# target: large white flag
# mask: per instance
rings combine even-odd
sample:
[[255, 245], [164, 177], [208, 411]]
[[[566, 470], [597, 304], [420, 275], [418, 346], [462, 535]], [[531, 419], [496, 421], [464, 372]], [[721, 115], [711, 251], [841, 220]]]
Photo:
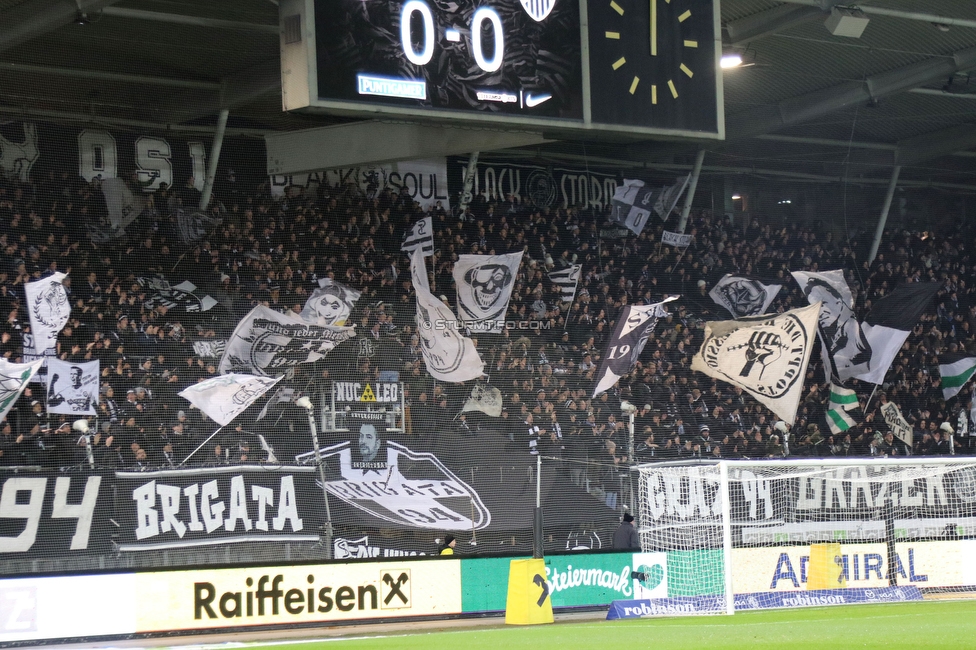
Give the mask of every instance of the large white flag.
[[33, 353], [37, 356], [55, 356], [53, 352], [47, 353], [55, 347], [58, 334], [68, 322], [71, 306], [65, 288], [62, 283], [67, 274], [55, 273], [50, 276], [25, 284], [25, 291], [33, 341]]
[[301, 313], [301, 318], [307, 322], [323, 325], [341, 326], [345, 325], [353, 308], [362, 293], [343, 284], [335, 282], [329, 278], [324, 278], [319, 281], [320, 288], [315, 290], [308, 299]]
[[27, 385], [44, 363], [43, 359], [36, 360], [31, 362], [22, 364], [11, 363], [0, 357], [0, 420], [4, 419]]
[[196, 406], [221, 426], [225, 426], [277, 383], [281, 378], [276, 378], [233, 373], [214, 377], [191, 386], [178, 394]]
[[239, 322], [227, 344], [219, 367], [220, 373], [244, 372], [266, 376], [279, 375], [299, 364], [316, 362], [340, 343], [356, 336], [354, 327], [339, 327], [310, 324], [296, 317], [285, 315], [259, 304]]
[[430, 293], [421, 249], [417, 248], [413, 252], [411, 259], [411, 273], [417, 297], [417, 306], [418, 334], [421, 340], [421, 349], [427, 370], [436, 379], [457, 383], [480, 377], [484, 370], [484, 364], [474, 345], [472, 340], [462, 335], [455, 327], [455, 317], [450, 308]]
[[830, 376], [842, 382], [867, 372], [870, 368], [872, 349], [853, 311], [853, 299], [842, 269], [824, 272], [792, 272], [794, 277], [811, 304], [822, 302], [819, 323], [819, 336], [831, 368]]
[[461, 410], [462, 412], [471, 411], [480, 411], [492, 417], [500, 417], [502, 409], [502, 396], [500, 391], [497, 387], [489, 386], [479, 383], [477, 383], [472, 389], [471, 395], [466, 401]]
[[107, 211], [112, 229], [116, 231], [122, 230], [138, 217], [144, 209], [148, 201], [146, 197], [134, 194], [124, 179], [116, 178], [106, 178], [101, 181], [101, 190], [106, 202]]
[[810, 306], [775, 315], [745, 318], [735, 321], [706, 322], [704, 342], [692, 362], [692, 369], [742, 388], [790, 425], [794, 423], [805, 375], [813, 345], [820, 306], [819, 302]]
[[96, 415], [99, 393], [100, 362], [73, 363], [51, 358], [48, 362], [47, 385], [47, 409], [48, 413], [86, 415]]
[[453, 275], [456, 283], [458, 299], [458, 314], [465, 325], [479, 332], [497, 333], [502, 331], [515, 279], [523, 254], [519, 252], [505, 255], [461, 255], [454, 265]]

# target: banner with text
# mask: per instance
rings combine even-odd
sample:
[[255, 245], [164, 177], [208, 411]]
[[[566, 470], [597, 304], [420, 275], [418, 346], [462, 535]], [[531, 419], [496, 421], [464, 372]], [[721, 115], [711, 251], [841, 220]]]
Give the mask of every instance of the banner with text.
[[359, 188], [368, 198], [373, 198], [383, 189], [390, 188], [397, 196], [404, 192], [425, 209], [435, 207], [438, 202], [445, 210], [449, 211], [447, 164], [444, 158], [407, 161], [381, 164], [368, 164], [292, 175], [271, 175], [270, 180], [272, 195], [281, 196], [291, 187], [313, 188], [325, 185], [331, 188], [352, 184]]

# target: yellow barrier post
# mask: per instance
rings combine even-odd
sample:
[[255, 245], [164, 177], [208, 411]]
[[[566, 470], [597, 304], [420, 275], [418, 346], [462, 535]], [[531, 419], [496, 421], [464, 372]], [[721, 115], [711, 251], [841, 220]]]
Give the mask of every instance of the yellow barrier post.
[[515, 625], [534, 625], [554, 622], [552, 607], [550, 597], [550, 586], [546, 580], [545, 561], [541, 559], [511, 560], [507, 596], [505, 623]]
[[810, 559], [806, 586], [807, 590], [834, 589], [847, 588], [840, 543], [823, 543], [821, 544], [812, 544], [810, 548]]

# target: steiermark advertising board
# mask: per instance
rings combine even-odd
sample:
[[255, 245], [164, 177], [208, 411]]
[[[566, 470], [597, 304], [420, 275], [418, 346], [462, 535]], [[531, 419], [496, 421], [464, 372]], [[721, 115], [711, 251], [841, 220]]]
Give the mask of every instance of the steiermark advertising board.
[[[673, 552], [586, 554], [546, 557], [546, 570], [553, 608], [607, 605], [615, 599], [663, 598], [671, 596], [693, 596], [718, 593], [722, 590], [722, 551], [692, 551], [688, 552]], [[517, 558], [481, 558], [461, 561], [462, 612], [501, 611], [505, 609], [509, 566], [510, 561]], [[640, 574], [637, 578], [631, 577], [634, 572]]]

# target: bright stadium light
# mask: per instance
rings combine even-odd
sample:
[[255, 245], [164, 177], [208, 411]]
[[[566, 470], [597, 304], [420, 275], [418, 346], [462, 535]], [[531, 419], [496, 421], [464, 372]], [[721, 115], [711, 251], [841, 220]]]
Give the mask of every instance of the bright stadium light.
[[721, 67], [725, 69], [738, 67], [742, 64], [743, 60], [740, 54], [734, 53], [723, 54], [721, 61]]

